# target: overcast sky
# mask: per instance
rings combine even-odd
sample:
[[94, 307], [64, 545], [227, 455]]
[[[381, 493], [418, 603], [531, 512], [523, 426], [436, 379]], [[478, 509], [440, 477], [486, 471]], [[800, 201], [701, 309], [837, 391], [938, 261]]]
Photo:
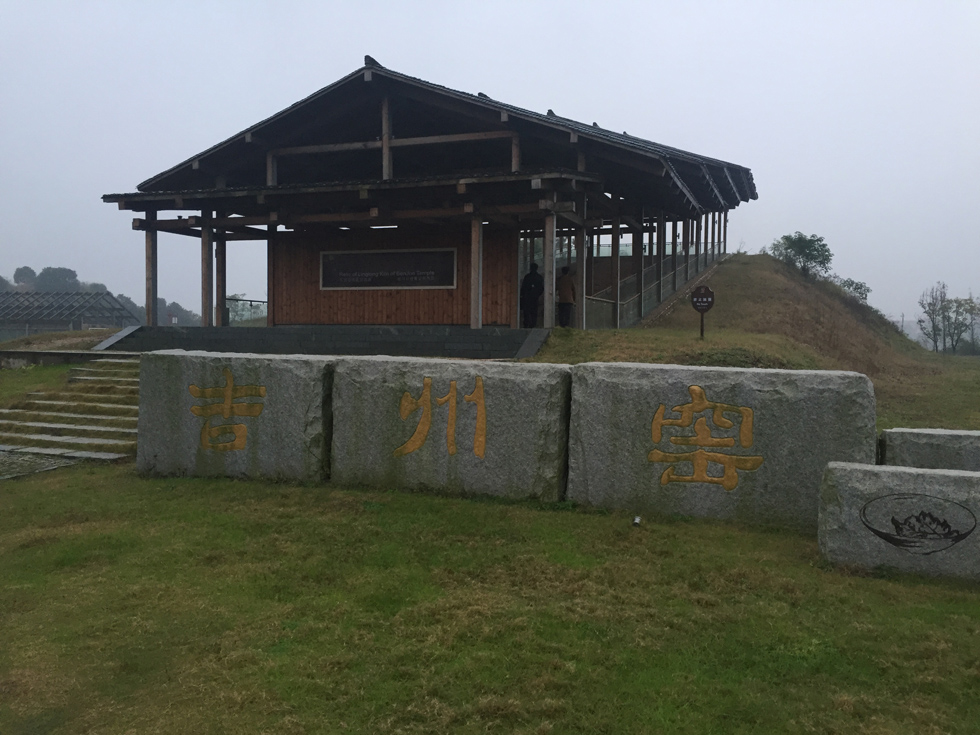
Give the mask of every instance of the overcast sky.
[[[9, 279], [19, 265], [72, 267], [82, 281], [97, 281], [143, 302], [143, 234], [131, 231], [132, 214], [100, 202], [102, 194], [135, 191], [137, 184], [361, 67], [366, 53], [393, 70], [542, 112], [552, 107], [557, 114], [750, 167], [760, 199], [740, 206], [730, 214], [729, 248], [753, 251], [795, 230], [822, 235], [831, 247], [835, 272], [870, 284], [872, 304], [893, 317], [915, 320], [920, 292], [942, 279], [956, 296], [980, 292], [980, 0], [800, 0], [716, 2], [522, 1], [378, 2], [221, 1], [111, 2], [0, 1], [0, 274]], [[200, 311], [199, 243], [189, 237], [160, 236], [160, 296]], [[233, 243], [229, 245], [229, 291], [265, 299], [265, 244]]]

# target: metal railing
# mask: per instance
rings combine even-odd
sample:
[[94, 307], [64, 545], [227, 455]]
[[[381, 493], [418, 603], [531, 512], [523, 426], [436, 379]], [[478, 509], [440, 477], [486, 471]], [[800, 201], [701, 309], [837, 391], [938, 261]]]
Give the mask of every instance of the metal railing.
[[228, 311], [228, 325], [233, 326], [265, 326], [268, 310], [268, 301], [232, 298], [226, 298], [226, 307]]
[[[724, 253], [713, 253], [707, 249], [697, 255], [690, 253], [686, 259], [686, 266], [682, 255], [678, 255], [678, 262], [674, 268], [673, 256], [666, 256], [663, 261], [663, 270], [660, 280], [656, 279], [656, 264], [643, 269], [643, 289], [642, 308], [637, 286], [638, 281], [636, 273], [620, 280], [619, 327], [624, 328], [634, 325], [674, 293], [675, 271], [678, 289], [685, 283], [700, 274], [708, 265], [722, 257]], [[616, 328], [616, 306], [610, 286], [584, 299], [586, 311], [586, 329], [601, 329]]]

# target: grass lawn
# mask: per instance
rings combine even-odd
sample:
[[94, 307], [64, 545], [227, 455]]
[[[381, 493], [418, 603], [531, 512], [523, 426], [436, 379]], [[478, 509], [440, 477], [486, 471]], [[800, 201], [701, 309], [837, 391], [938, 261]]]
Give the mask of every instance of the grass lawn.
[[976, 733], [980, 711], [980, 587], [964, 583], [893, 576], [858, 576], [828, 568], [820, 561], [815, 539], [715, 523], [646, 518], [637, 528], [626, 515], [400, 493], [203, 479], [141, 479], [128, 465], [78, 466], [0, 483], [0, 729], [1, 733], [336, 733]]
[[5, 407], [15, 400], [22, 399], [26, 393], [43, 390], [52, 390], [62, 387], [72, 365], [61, 365], [44, 366], [36, 365], [22, 368], [0, 370], [0, 407]]

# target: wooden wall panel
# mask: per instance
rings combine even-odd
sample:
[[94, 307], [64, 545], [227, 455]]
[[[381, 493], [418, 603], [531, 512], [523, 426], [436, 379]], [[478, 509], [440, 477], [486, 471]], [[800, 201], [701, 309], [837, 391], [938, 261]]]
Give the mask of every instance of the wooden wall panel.
[[[469, 325], [469, 264], [470, 226], [462, 225], [371, 230], [325, 230], [319, 233], [280, 233], [273, 247], [273, 308], [277, 324], [422, 324]], [[439, 248], [454, 247], [457, 251], [457, 280], [455, 289], [406, 289], [322, 291], [319, 283], [320, 253], [326, 250]], [[484, 323], [516, 326], [517, 230], [492, 228], [488, 225], [484, 231]]]

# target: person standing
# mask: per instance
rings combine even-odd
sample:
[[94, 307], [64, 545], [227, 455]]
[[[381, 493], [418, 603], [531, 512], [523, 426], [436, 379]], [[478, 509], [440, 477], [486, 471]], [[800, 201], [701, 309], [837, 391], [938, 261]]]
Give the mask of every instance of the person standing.
[[532, 261], [529, 271], [522, 281], [520, 291], [520, 306], [522, 313], [524, 328], [533, 328], [537, 327], [538, 301], [544, 291], [544, 279], [538, 272], [538, 265]]
[[576, 299], [576, 290], [573, 276], [570, 274], [568, 266], [564, 266], [561, 272], [562, 274], [557, 283], [558, 299], [558, 314], [559, 326], [563, 327], [567, 327], [571, 325], [573, 307], [574, 307]]

